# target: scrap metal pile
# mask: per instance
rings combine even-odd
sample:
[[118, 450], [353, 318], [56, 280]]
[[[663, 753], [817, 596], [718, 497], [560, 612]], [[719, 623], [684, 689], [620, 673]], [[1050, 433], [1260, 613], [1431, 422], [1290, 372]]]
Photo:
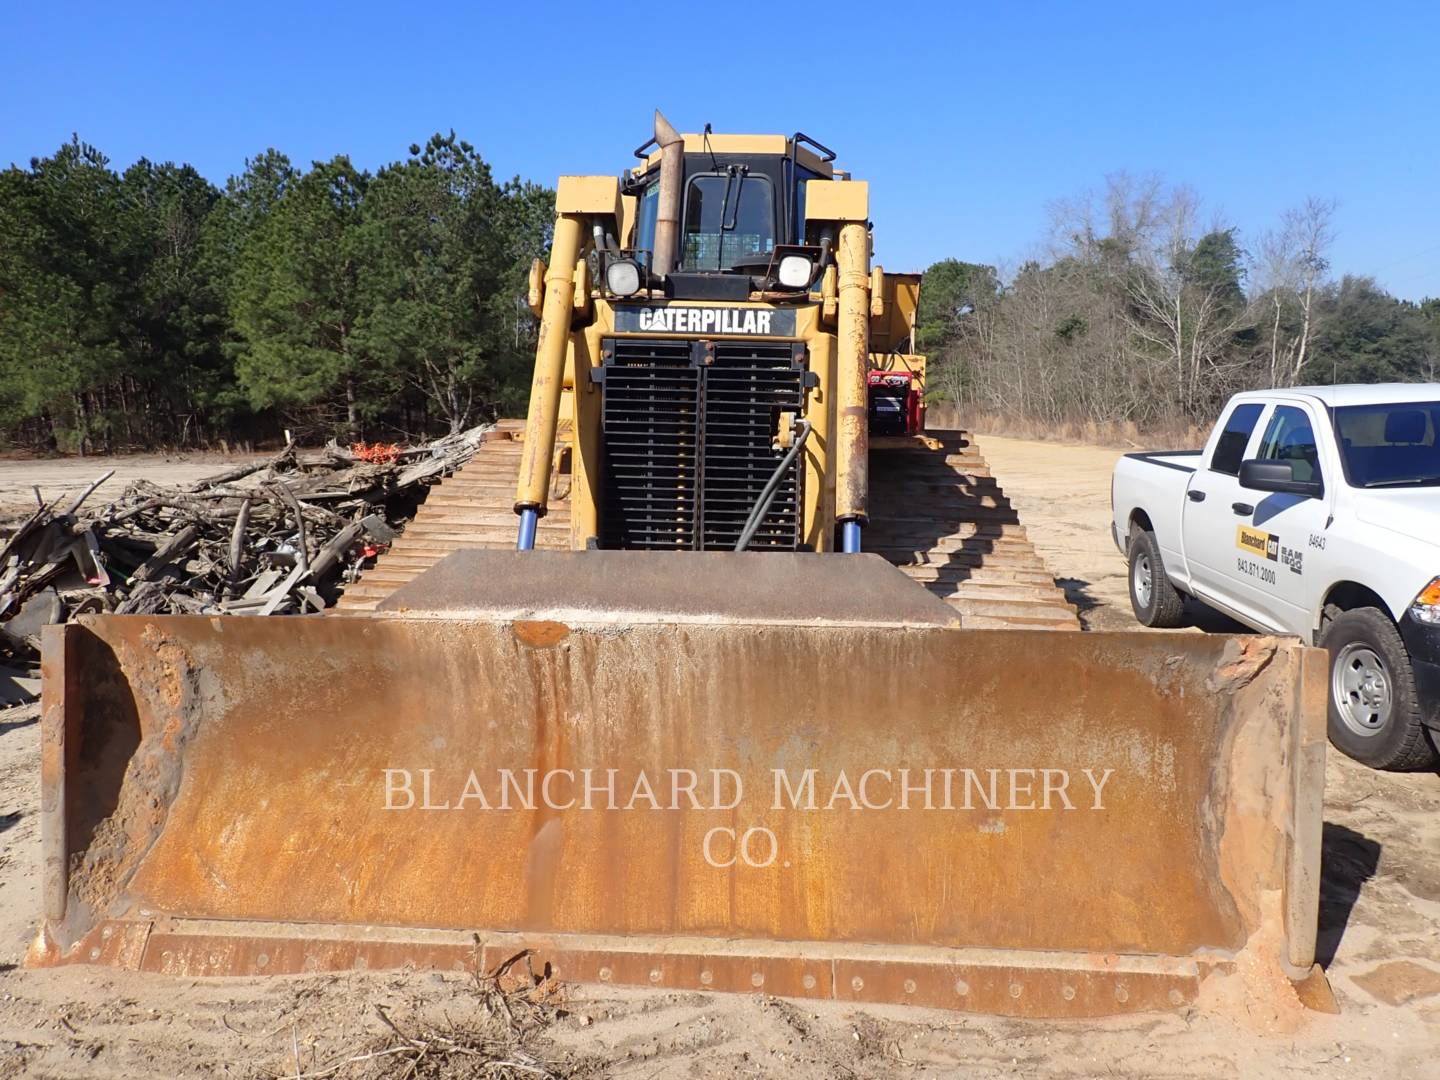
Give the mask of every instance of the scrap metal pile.
[[240, 465], [181, 488], [137, 479], [116, 499], [96, 509], [95, 493], [114, 472], [103, 475], [77, 496], [46, 501], [37, 488], [37, 509], [0, 546], [0, 705], [26, 700], [39, 692], [38, 654], [41, 628], [88, 612], [264, 615], [313, 612], [326, 608], [369, 558], [383, 551], [422, 500], [431, 483], [461, 467], [479, 448], [485, 428], [479, 427], [415, 447], [331, 444], [319, 452], [302, 453], [292, 444], [270, 458]]

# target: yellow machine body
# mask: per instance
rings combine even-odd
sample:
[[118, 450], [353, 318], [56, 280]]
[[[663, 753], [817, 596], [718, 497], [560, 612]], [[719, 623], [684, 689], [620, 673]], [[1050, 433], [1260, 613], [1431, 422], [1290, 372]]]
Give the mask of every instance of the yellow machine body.
[[[571, 469], [571, 548], [581, 551], [600, 535], [602, 418], [600, 385], [594, 374], [605, 365], [605, 340], [646, 339], [657, 333], [693, 341], [771, 341], [800, 345], [809, 375], [803, 410], [813, 429], [803, 454], [805, 500], [800, 530], [806, 550], [831, 551], [837, 520], [866, 520], [867, 372], [894, 363], [890, 350], [912, 336], [919, 275], [887, 275], [878, 267], [871, 271], [868, 186], [865, 182], [818, 179], [805, 182], [805, 222], [812, 228], [828, 228], [835, 245], [834, 273], [818, 275], [811, 288], [798, 292], [754, 290], [737, 300], [673, 299], [657, 287], [618, 300], [595, 281], [582, 309], [574, 290], [576, 268], [596, 259], [595, 230], [619, 235], [627, 250], [636, 240], [635, 198], [623, 195], [614, 177], [566, 177], [557, 186], [557, 224], [548, 272], [531, 275], [544, 281], [544, 295], [534, 304], [542, 321], [515, 506], [545, 510], [551, 477], [560, 469]], [[794, 154], [815, 170], [830, 174], [828, 163], [779, 136], [687, 136], [684, 149], [694, 153]], [[675, 309], [672, 316], [652, 324], [659, 329], [621, 329], [616, 312], [640, 308], [647, 312]], [[756, 332], [779, 313], [787, 320], [785, 333]], [[872, 325], [882, 353], [872, 356]], [[907, 358], [923, 373], [923, 357]], [[658, 151], [646, 163], [659, 168]]]

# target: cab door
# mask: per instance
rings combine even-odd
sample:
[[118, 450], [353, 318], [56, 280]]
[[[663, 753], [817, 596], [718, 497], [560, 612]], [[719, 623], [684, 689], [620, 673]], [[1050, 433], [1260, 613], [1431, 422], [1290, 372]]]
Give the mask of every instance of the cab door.
[[1237, 556], [1237, 528], [1245, 519], [1236, 507], [1245, 507], [1245, 494], [1238, 484], [1239, 467], [1258, 438], [1261, 420], [1268, 407], [1262, 402], [1238, 402], [1222, 420], [1222, 428], [1201, 467], [1191, 476], [1182, 511], [1182, 534], [1191, 588], [1197, 598], [1214, 603], [1248, 620], [1267, 627], [1271, 625], [1265, 615], [1263, 599], [1252, 586]]
[[1250, 576], [1259, 609], [1270, 624], [1293, 633], [1304, 633], [1310, 622], [1306, 573], [1315, 573], [1317, 560], [1323, 558], [1333, 496], [1323, 469], [1317, 434], [1324, 419], [1312, 403], [1298, 401], [1277, 403], [1269, 415], [1254, 454], [1255, 460], [1290, 462], [1297, 480], [1320, 482], [1323, 491], [1319, 497], [1241, 490], [1241, 505], [1252, 508], [1236, 540], [1246, 546], [1244, 554], [1254, 571]]

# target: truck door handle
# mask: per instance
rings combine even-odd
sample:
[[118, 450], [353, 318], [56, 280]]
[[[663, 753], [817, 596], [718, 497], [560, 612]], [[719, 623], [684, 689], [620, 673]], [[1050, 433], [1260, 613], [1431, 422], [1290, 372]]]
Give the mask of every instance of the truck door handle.
[[1187, 491], [1187, 497], [1194, 502], [1203, 502], [1206, 498], [1206, 492], [1192, 489]]
[[1236, 502], [1232, 504], [1232, 509], [1236, 515], [1248, 516], [1253, 514], [1255, 510], [1254, 506], [1247, 503]]

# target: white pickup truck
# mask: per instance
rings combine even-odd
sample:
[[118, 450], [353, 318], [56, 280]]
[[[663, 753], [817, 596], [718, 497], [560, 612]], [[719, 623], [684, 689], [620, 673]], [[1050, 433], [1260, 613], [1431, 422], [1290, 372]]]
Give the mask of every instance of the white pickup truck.
[[1112, 482], [1113, 536], [1128, 560], [1131, 603], [1144, 626], [1175, 627], [1185, 622], [1184, 597], [1189, 596], [1261, 632], [1294, 635], [1330, 651], [1329, 739], [1344, 753], [1380, 769], [1433, 768], [1440, 731], [1440, 383], [1295, 388], [1245, 393], [1230, 399], [1203, 451], [1128, 454], [1117, 464]]

